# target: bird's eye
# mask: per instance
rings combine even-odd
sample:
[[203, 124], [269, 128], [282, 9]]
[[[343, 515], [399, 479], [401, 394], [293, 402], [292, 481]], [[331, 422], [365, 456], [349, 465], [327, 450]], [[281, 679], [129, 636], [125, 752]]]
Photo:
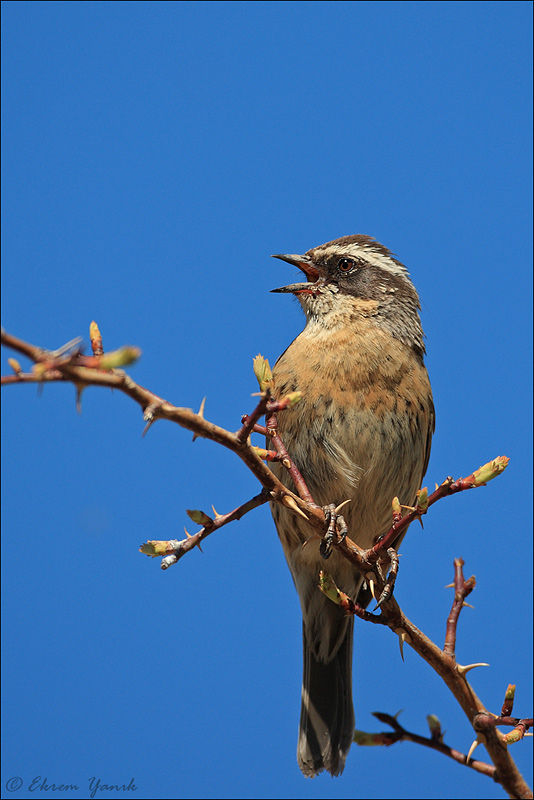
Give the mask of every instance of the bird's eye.
[[339, 271], [347, 273], [353, 269], [355, 265], [354, 261], [348, 258], [341, 258], [338, 263], [338, 267]]

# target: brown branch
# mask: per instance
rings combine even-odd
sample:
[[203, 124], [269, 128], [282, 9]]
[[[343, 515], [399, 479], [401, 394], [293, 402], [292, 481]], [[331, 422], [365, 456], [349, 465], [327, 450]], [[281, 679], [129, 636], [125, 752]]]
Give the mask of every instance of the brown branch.
[[[266, 426], [267, 434], [270, 438], [274, 448], [278, 454], [281, 462], [288, 471], [291, 477], [299, 495], [309, 508], [316, 510], [320, 510], [315, 503], [311, 494], [302, 475], [290, 457], [288, 452], [283, 442], [278, 433], [276, 412], [272, 411], [266, 418]], [[321, 510], [321, 515], [324, 523], [324, 516]]]
[[489, 729], [504, 726], [513, 727], [513, 731], [503, 737], [504, 743], [509, 744], [514, 743], [524, 738], [530, 727], [533, 727], [534, 723], [533, 718], [526, 718], [522, 719], [508, 716], [496, 716], [480, 713], [475, 719], [473, 725], [476, 731], [485, 732]]
[[[449, 476], [429, 497], [426, 489], [422, 489], [418, 494], [417, 504], [405, 516], [401, 515], [398, 499], [394, 498], [392, 505], [392, 512], [393, 522], [389, 530], [372, 548], [365, 550], [361, 548], [347, 536], [332, 540], [332, 545], [341, 552], [350, 562], [356, 566], [365, 579], [369, 580], [369, 574], [373, 574], [373, 581], [376, 576], [375, 565], [388, 560], [388, 550], [416, 518], [420, 519], [432, 505], [444, 498], [462, 491], [483, 486], [489, 481], [501, 473], [507, 466], [509, 459], [505, 456], [499, 456], [481, 467], [466, 478], [461, 478], [455, 481]], [[381, 593], [385, 587], [383, 581], [379, 581]], [[384, 601], [379, 598], [379, 603]]]
[[[271, 498], [270, 493], [265, 488], [259, 494], [227, 514], [222, 515], [216, 514], [214, 519], [210, 519], [207, 515], [203, 515], [203, 528], [193, 535], [186, 534], [187, 538], [182, 540], [156, 541], [149, 541], [140, 547], [140, 552], [153, 557], [163, 556], [161, 568], [165, 570], [172, 565], [195, 547], [200, 547], [201, 542], [212, 533], [230, 522], [241, 519], [248, 512], [268, 502]], [[190, 516], [194, 519], [194, 513], [202, 514], [202, 512], [189, 512]]]
[[355, 743], [362, 746], [378, 744], [388, 746], [400, 741], [409, 741], [421, 745], [439, 752], [455, 761], [493, 779], [498, 780], [495, 766], [481, 761], [470, 759], [466, 755], [443, 743], [440, 736], [425, 737], [407, 730], [400, 724], [395, 716], [383, 713], [376, 712], [372, 715], [380, 721], [391, 726], [393, 730], [376, 734], [372, 734], [356, 731], [354, 738]]
[[466, 582], [463, 575], [463, 569], [464, 561], [460, 558], [454, 560], [455, 575], [454, 580], [454, 597], [452, 607], [447, 620], [446, 633], [445, 641], [443, 651], [445, 655], [455, 657], [455, 651], [457, 626], [460, 613], [465, 604], [465, 598], [472, 592], [476, 584], [475, 576], [471, 576]]
[[[212, 532], [269, 500], [283, 503], [295, 512], [306, 516], [314, 530], [325, 534], [325, 518], [322, 510], [316, 506], [302, 476], [293, 463], [277, 432], [276, 411], [282, 407], [281, 403], [266, 406], [266, 428], [275, 449], [290, 472], [300, 496], [293, 494], [281, 483], [263, 462], [249, 440], [249, 433], [256, 429], [256, 421], [251, 425], [245, 421], [238, 433], [233, 433], [211, 423], [189, 409], [177, 407], [136, 383], [123, 371], [112, 367], [126, 363], [126, 357], [137, 357], [132, 348], [106, 355], [87, 357], [73, 349], [76, 343], [71, 343], [54, 352], [42, 349], [2, 332], [2, 343], [33, 360], [36, 364], [32, 373], [23, 373], [14, 365], [15, 375], [1, 377], [2, 384], [66, 381], [73, 383], [79, 392], [87, 386], [104, 386], [122, 391], [142, 407], [147, 422], [165, 418], [191, 431], [197, 436], [209, 439], [236, 453], [264, 487], [261, 493], [227, 515], [217, 515], [214, 521], [203, 514], [203, 529], [183, 542], [162, 543], [176, 545], [167, 557], [172, 564]], [[454, 651], [458, 610], [448, 626], [446, 641], [447, 652], [441, 650], [405, 617], [394, 597], [385, 595], [382, 599], [381, 615], [375, 616], [355, 604], [352, 612], [374, 623], [387, 625], [399, 635], [440, 675], [472, 724], [479, 725], [478, 738], [483, 741], [496, 769], [496, 778], [512, 797], [525, 798], [533, 796], [507, 751], [506, 741], [493, 722], [494, 716], [488, 713], [466, 680], [465, 675], [474, 665], [463, 667], [455, 662]], [[443, 497], [482, 485], [507, 467], [508, 459], [500, 457], [476, 471], [467, 478], [454, 481], [450, 477], [428, 497], [425, 489], [420, 491], [416, 507], [403, 517], [395, 506], [392, 527], [371, 550], [364, 551], [348, 538], [333, 540], [333, 545], [366, 576], [370, 570], [387, 556], [387, 551], [414, 519], [427, 512], [428, 508]], [[377, 568], [377, 587], [383, 593], [385, 587], [383, 571]], [[525, 726], [528, 720], [519, 720], [514, 726], [514, 730]], [[258, 407], [252, 417], [259, 418]]]
[[[457, 663], [453, 652], [447, 653], [436, 645], [405, 616], [393, 596], [383, 602], [380, 615], [373, 615], [368, 612], [361, 613], [363, 609], [352, 601], [333, 584], [327, 591], [320, 587], [332, 600], [343, 607], [349, 613], [376, 624], [386, 625], [399, 636], [401, 645], [405, 642], [429, 664], [445, 683], [461, 707], [477, 734], [477, 739], [484, 744], [496, 769], [495, 780], [501, 784], [512, 798], [532, 798], [532, 792], [524, 780], [508, 752], [507, 741], [496, 727], [495, 716], [489, 713], [468, 682], [465, 676], [473, 668], [479, 664], [463, 666]], [[381, 587], [381, 580], [378, 574], [377, 579], [379, 590]], [[458, 574], [458, 567], [455, 561], [455, 574]], [[518, 722], [529, 723], [529, 720], [523, 720]]]
[[39, 369], [35, 372], [2, 376], [1, 384], [26, 383], [70, 382], [78, 387], [99, 386], [116, 389], [124, 393], [141, 406], [144, 411], [149, 411], [150, 421], [165, 419], [191, 431], [197, 436], [211, 440], [236, 453], [270, 495], [270, 499], [305, 511], [311, 523], [316, 525], [318, 529], [324, 524], [324, 514], [316, 507], [310, 508], [308, 504], [284, 486], [258, 455], [255, 448], [246, 440], [241, 442], [237, 434], [215, 425], [189, 409], [175, 406], [134, 381], [125, 371], [117, 369], [105, 371], [98, 367], [107, 356], [99, 358], [75, 353], [65, 357], [31, 344], [2, 331], [1, 340], [3, 344], [33, 360]]
[[484, 485], [490, 480], [505, 469], [509, 461], [507, 457], [501, 456], [480, 468], [466, 478], [461, 478], [455, 481], [450, 475], [440, 486], [436, 486], [436, 490], [431, 495], [422, 497], [424, 489], [419, 495], [417, 505], [404, 516], [399, 519], [398, 513], [394, 513], [394, 521], [389, 530], [367, 554], [368, 564], [376, 562], [380, 556], [381, 552], [392, 546], [401, 533], [416, 519], [427, 513], [428, 508], [445, 497], [470, 489], [476, 488]]
[[384, 625], [389, 627], [388, 621], [382, 614], [378, 615], [374, 615], [366, 610], [357, 602], [351, 599], [346, 593], [341, 591], [336, 585], [330, 575], [322, 569], [319, 574], [319, 589], [336, 604], [343, 608], [347, 615], [352, 615], [357, 616], [361, 619], [372, 623]]
[[242, 418], [242, 428], [236, 432], [236, 437], [239, 442], [243, 443], [247, 441], [250, 435], [254, 432], [258, 421], [266, 412], [271, 393], [268, 390], [264, 392], [262, 397], [256, 408], [251, 415], [244, 415]]
[[[465, 677], [471, 665], [465, 667], [456, 663], [454, 656], [446, 655], [407, 618], [400, 609], [394, 598], [384, 604], [382, 612], [389, 619], [389, 626], [397, 632], [403, 632], [407, 643], [433, 668], [446, 684], [466, 715], [470, 723], [474, 726], [475, 720], [480, 713], [487, 713], [482, 702], [477, 696]], [[532, 792], [521, 775], [506, 746], [502, 741], [502, 734], [495, 728], [490, 728], [479, 734], [497, 771], [496, 780], [501, 783], [512, 798], [532, 798]]]

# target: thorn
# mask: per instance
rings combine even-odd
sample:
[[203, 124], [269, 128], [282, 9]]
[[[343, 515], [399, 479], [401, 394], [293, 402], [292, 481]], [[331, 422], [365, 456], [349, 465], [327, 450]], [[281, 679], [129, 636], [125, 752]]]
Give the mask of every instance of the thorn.
[[291, 462], [289, 458], [284, 458], [282, 461], [283, 466], [287, 469], [290, 469], [291, 467]]
[[411, 639], [409, 635], [401, 628], [397, 628], [393, 631], [399, 636], [399, 645], [401, 657], [404, 662], [403, 647], [405, 642], [410, 643]]
[[405, 632], [404, 631], [399, 634], [398, 633], [399, 639], [399, 645], [401, 658], [404, 663], [403, 647], [406, 636]]
[[418, 516], [417, 518], [420, 524], [422, 529], [424, 530], [424, 524], [421, 516]]
[[444, 586], [444, 588], [455, 588], [455, 587], [454, 583], [450, 583], [450, 584]]
[[[184, 525], [184, 531], [188, 539], [190, 539], [194, 537], [190, 535]], [[196, 545], [201, 552], [202, 553], [203, 553], [202, 549], [200, 545], [200, 542], [197, 542]]]
[[217, 518], [221, 516], [216, 510], [214, 506], [213, 505], [211, 506], [214, 514], [214, 517]]
[[147, 423], [142, 433], [143, 439], [150, 427], [157, 419], [156, 411], [157, 407], [155, 403], [150, 403], [144, 408], [143, 415], [143, 420]]
[[317, 534], [313, 534], [312, 536], [304, 541], [301, 546], [301, 549], [303, 549], [312, 541], [317, 540], [321, 540], [321, 537]]
[[282, 502], [285, 506], [289, 508], [301, 516], [308, 521], [309, 520], [307, 516], [298, 506], [295, 500], [289, 495], [282, 495]]
[[147, 433], [149, 429], [156, 420], [156, 418], [151, 418], [147, 423], [144, 428], [142, 432], [142, 438], [144, 438]]
[[[205, 403], [207, 398], [205, 396], [202, 401], [198, 412], [198, 416], [200, 416], [203, 420], [204, 418], [204, 413]], [[193, 443], [198, 437], [198, 434], [194, 434], [192, 438]]]
[[82, 337], [76, 337], [59, 348], [55, 351], [51, 351], [51, 355], [56, 358], [58, 358], [65, 353], [74, 348], [82, 342]]
[[344, 501], [336, 507], [334, 513], [335, 515], [339, 515], [340, 510], [346, 505], [351, 502], [351, 498], [348, 499]]
[[86, 386], [84, 386], [80, 384], [75, 384], [76, 392], [76, 407], [77, 413], [81, 415], [82, 410], [81, 403], [81, 399], [82, 393], [85, 387]]
[[466, 760], [466, 765], [468, 765], [470, 760], [473, 753], [476, 748], [481, 742], [478, 737], [472, 743], [467, 755]]
[[478, 667], [487, 667], [491, 666], [487, 663], [481, 662], [479, 663], [475, 663], [468, 665], [463, 665], [457, 664], [456, 668], [459, 674], [463, 676], [472, 669]]
[[373, 598], [376, 601], [377, 600], [375, 592], [375, 581], [376, 575], [375, 577], [374, 573], [370, 572], [371, 573], [367, 573], [366, 577], [369, 589]]
[[473, 605], [468, 603], [465, 601], [463, 601], [462, 606], [463, 607], [468, 607], [472, 609], [474, 609], [474, 607]]
[[439, 488], [439, 486], [436, 482], [435, 484], [435, 489], [438, 490]]

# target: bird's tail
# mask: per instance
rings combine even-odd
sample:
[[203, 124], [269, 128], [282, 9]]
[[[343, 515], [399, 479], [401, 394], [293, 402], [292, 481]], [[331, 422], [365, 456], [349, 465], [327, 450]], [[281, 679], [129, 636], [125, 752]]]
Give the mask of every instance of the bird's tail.
[[299, 765], [305, 776], [313, 777], [323, 770], [327, 770], [333, 776], [341, 774], [353, 739], [355, 721], [352, 699], [352, 661], [353, 619], [349, 619], [345, 636], [342, 643], [333, 659], [326, 664], [318, 661], [307, 645], [306, 634], [303, 627], [303, 673], [302, 700], [297, 755]]

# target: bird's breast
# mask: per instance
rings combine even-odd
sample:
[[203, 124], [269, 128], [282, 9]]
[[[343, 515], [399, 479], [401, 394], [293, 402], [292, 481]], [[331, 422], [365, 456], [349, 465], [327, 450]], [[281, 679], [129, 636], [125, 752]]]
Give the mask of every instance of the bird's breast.
[[[374, 325], [357, 332], [344, 330], [332, 332], [305, 329], [282, 355], [272, 371], [276, 396], [280, 397], [292, 391], [301, 391], [304, 397], [294, 408], [278, 413], [278, 429], [291, 457], [303, 475], [314, 499], [320, 505], [352, 499], [346, 514], [350, 536], [363, 546], [388, 529], [391, 522], [391, 500], [397, 495], [405, 505], [413, 502], [422, 474], [432, 413], [431, 391], [426, 370], [417, 354]], [[273, 467], [284, 484], [291, 486], [289, 476], [279, 464]]]

